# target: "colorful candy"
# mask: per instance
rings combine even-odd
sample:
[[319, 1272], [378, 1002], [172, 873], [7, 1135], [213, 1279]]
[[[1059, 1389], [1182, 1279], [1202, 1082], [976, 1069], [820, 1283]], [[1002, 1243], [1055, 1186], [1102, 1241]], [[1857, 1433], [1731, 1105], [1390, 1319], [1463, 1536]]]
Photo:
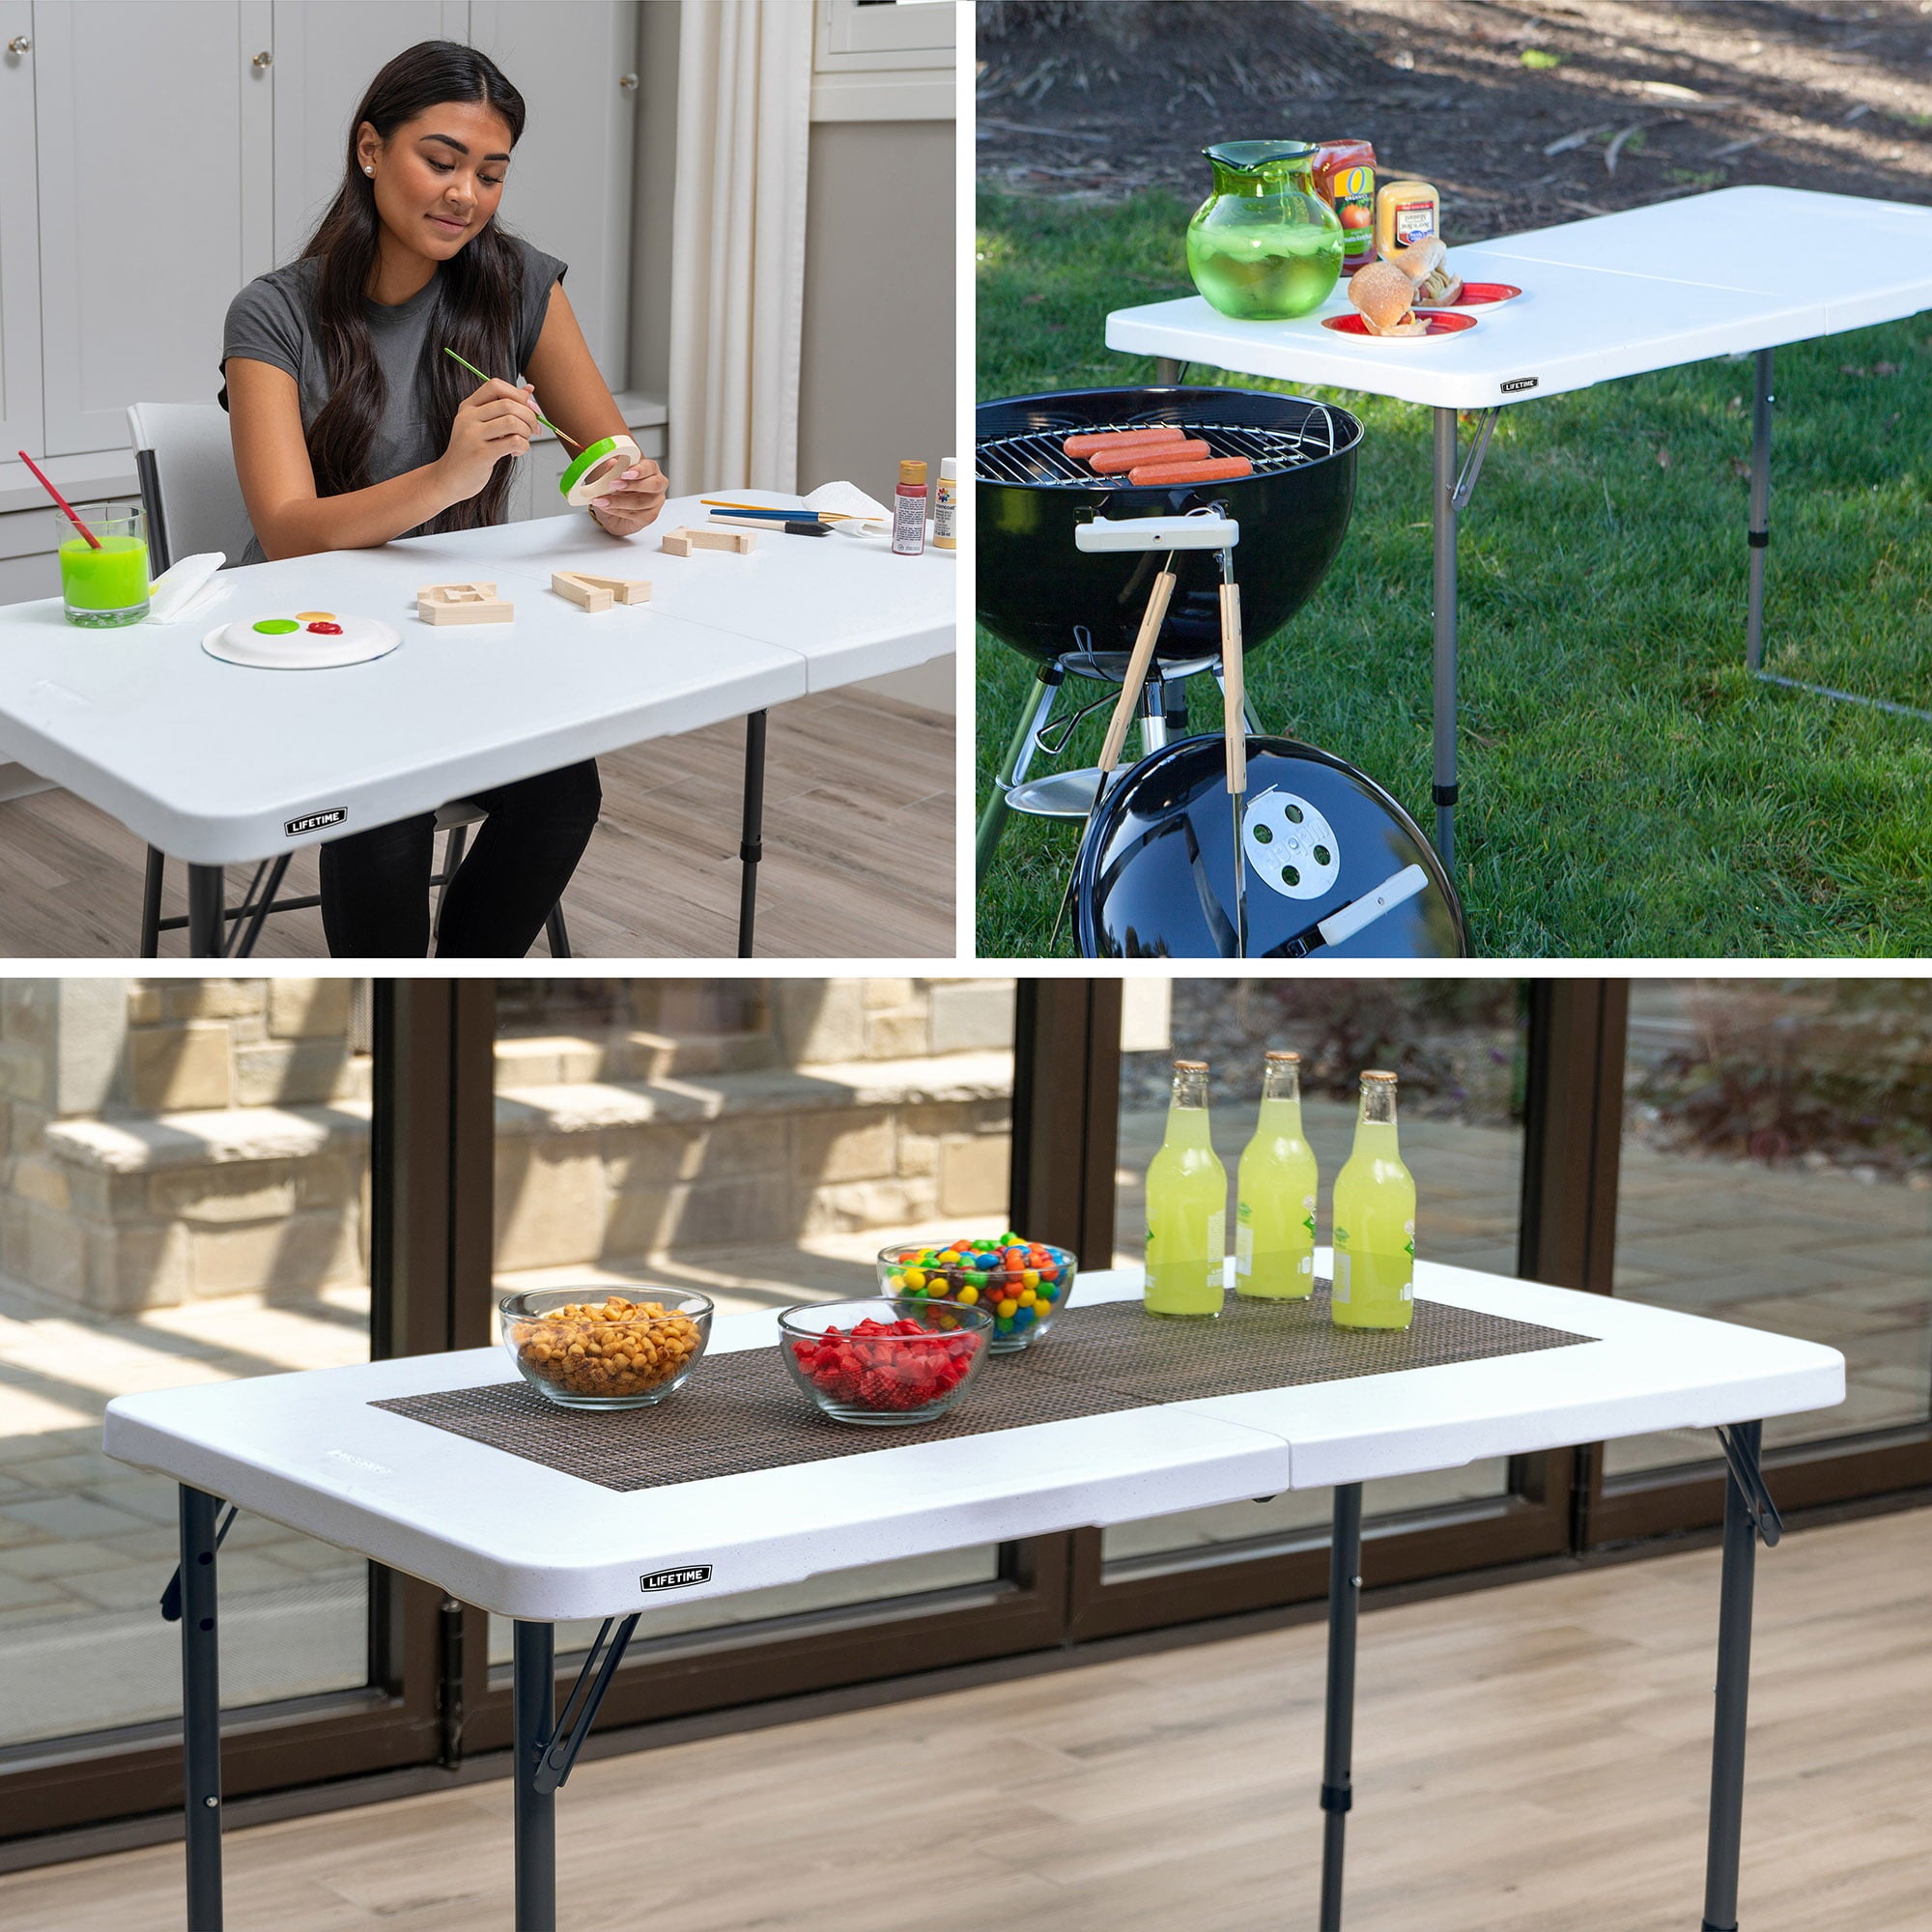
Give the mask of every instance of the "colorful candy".
[[816, 1341], [800, 1340], [790, 1345], [803, 1373], [828, 1399], [842, 1405], [894, 1413], [923, 1409], [946, 1398], [968, 1373], [981, 1341], [978, 1333], [938, 1333], [908, 1318], [887, 1324], [867, 1318], [846, 1331], [830, 1325]]
[[890, 1250], [881, 1256], [881, 1292], [911, 1298], [947, 1299], [987, 1307], [994, 1314], [994, 1350], [1021, 1348], [1045, 1328], [1071, 1287], [1075, 1260], [1069, 1253], [1007, 1233], [995, 1239], [964, 1238], [934, 1246]]

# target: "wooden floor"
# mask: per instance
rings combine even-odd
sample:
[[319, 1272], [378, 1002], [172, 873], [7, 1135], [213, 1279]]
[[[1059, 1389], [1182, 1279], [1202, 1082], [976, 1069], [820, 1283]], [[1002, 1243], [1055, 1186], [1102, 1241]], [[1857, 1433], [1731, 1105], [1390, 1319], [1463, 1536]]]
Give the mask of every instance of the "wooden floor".
[[[558, 1802], [559, 1923], [575, 1932], [1249, 1932], [1316, 1922], [1323, 1632], [1311, 1626], [582, 1765]], [[1363, 1624], [1347, 1922], [1351, 1932], [1689, 1932], [1700, 1918], [1718, 1559], [1711, 1550], [1371, 1612]], [[1751, 1932], [1921, 1932], [1932, 1918], [1932, 1510], [1797, 1533], [1761, 1557], [1740, 1922]], [[231, 1834], [227, 1848], [230, 1932], [473, 1932], [510, 1925], [510, 1787], [500, 1782]], [[0, 1922], [26, 1932], [125, 1932], [181, 1925], [181, 1851], [168, 1846], [0, 1879]]]
[[[954, 744], [952, 719], [851, 688], [793, 701], [770, 712], [756, 942], [758, 954], [821, 958], [954, 955]], [[735, 954], [744, 724], [736, 721], [600, 758], [605, 806], [597, 832], [564, 900], [574, 953], [593, 957], [716, 957]], [[144, 849], [117, 821], [61, 790], [0, 804], [0, 957], [128, 957], [137, 948]], [[310, 911], [278, 916], [265, 926], [258, 957], [326, 957], [320, 916]], [[283, 891], [296, 896], [315, 891], [316, 862], [312, 847], [293, 864]], [[173, 866], [165, 913], [185, 913], [185, 869]], [[163, 955], [185, 955], [184, 931], [163, 935]], [[249, 869], [232, 867], [230, 899], [240, 899]]]

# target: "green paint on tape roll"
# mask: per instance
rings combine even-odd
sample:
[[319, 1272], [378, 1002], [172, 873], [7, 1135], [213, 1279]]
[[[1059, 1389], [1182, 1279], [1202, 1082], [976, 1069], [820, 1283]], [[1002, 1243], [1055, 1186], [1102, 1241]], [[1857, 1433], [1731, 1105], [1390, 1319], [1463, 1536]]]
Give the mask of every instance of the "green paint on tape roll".
[[638, 445], [628, 437], [605, 438], [583, 449], [569, 466], [559, 481], [559, 492], [572, 506], [582, 506], [618, 489], [623, 471], [641, 458]]

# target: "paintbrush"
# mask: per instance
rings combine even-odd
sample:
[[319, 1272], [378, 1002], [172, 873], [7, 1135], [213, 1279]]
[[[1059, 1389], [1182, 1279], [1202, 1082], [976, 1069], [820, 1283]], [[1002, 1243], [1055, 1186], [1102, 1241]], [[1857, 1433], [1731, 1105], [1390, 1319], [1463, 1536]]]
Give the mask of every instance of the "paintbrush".
[[743, 503], [732, 500], [702, 498], [701, 502], [708, 508], [762, 517], [777, 518], [797, 521], [814, 518], [823, 523], [829, 524], [846, 521], [869, 521], [856, 513], [815, 510], [803, 505], [787, 507]]
[[[537, 420], [545, 427], [549, 429], [561, 440], [575, 449], [580, 449], [583, 446], [544, 416], [538, 413]], [[443, 352], [468, 371], [486, 383], [493, 380], [464, 358], [445, 344]]]

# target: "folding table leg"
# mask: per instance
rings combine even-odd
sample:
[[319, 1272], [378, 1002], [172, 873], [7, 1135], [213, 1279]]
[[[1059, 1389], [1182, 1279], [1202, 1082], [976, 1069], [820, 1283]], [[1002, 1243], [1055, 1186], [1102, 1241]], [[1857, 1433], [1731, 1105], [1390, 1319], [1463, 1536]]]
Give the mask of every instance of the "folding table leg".
[[[1759, 1522], [1737, 1467], [1727, 1473], [1725, 1503], [1706, 1888], [1702, 1932], [1736, 1932], [1741, 1827], [1755, 1555]], [[1732, 1444], [1747, 1475], [1758, 1470], [1762, 1424], [1754, 1422], [1731, 1428]]]
[[1330, 1568], [1327, 1683], [1323, 1776], [1321, 1797], [1324, 1819], [1320, 1932], [1340, 1932], [1346, 1817], [1351, 1805], [1350, 1773], [1356, 1645], [1359, 1602], [1362, 1502], [1360, 1484], [1335, 1488]]
[[1752, 447], [1747, 541], [1749, 547], [1747, 642], [1747, 668], [1753, 672], [1760, 670], [1762, 655], [1762, 626], [1768, 524], [1772, 425], [1774, 350], [1765, 348], [1755, 354], [1755, 388], [1752, 417]]
[[158, 957], [162, 888], [164, 881], [165, 858], [158, 848], [148, 846], [146, 855], [140, 950], [141, 957]]
[[1010, 811], [1007, 796], [1009, 789], [1023, 781], [1030, 767], [1039, 736], [1064, 677], [1063, 668], [1055, 662], [1040, 667], [1034, 690], [1013, 733], [976, 834], [976, 880], [982, 884]]
[[753, 956], [756, 894], [757, 868], [761, 856], [761, 832], [767, 715], [763, 709], [749, 714], [747, 724], [741, 850], [741, 896], [737, 956]]
[[197, 957], [219, 957], [225, 952], [225, 869], [220, 867], [190, 865], [188, 868], [188, 935], [190, 955]]
[[534, 1776], [554, 1721], [554, 1629], [549, 1623], [515, 1622], [513, 1638], [515, 1913], [515, 1932], [556, 1932], [554, 1808], [554, 1791], [538, 1791]]
[[216, 1619], [216, 1498], [183, 1484], [180, 1489], [180, 1567], [184, 1706], [185, 1818], [187, 1925], [195, 1932], [222, 1932], [222, 1909], [218, 1661]]
[[1446, 868], [1454, 865], [1454, 812], [1458, 798], [1458, 612], [1457, 594], [1458, 503], [1458, 412], [1452, 408], [1436, 408], [1434, 412], [1434, 756], [1433, 797], [1435, 809], [1435, 847]]

